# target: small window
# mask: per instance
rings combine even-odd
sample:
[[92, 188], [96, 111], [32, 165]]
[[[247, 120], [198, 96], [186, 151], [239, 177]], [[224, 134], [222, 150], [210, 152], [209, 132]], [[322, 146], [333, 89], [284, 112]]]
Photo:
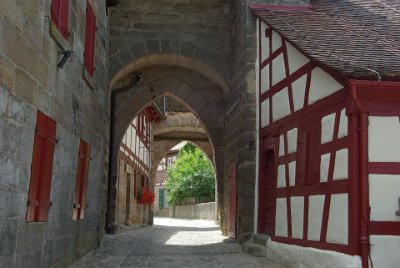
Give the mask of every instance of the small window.
[[94, 71], [95, 70], [94, 63], [95, 38], [96, 24], [96, 17], [94, 13], [93, 9], [89, 2], [87, 2], [86, 17], [86, 24], [85, 39], [84, 60], [84, 66], [86, 70], [91, 77], [93, 77]]
[[62, 35], [65, 39], [67, 39], [69, 35], [69, 26], [68, 28], [69, 20], [69, 0], [52, 0], [51, 7], [51, 21]]
[[31, 169], [31, 174], [28, 197], [28, 207], [26, 217], [26, 222], [44, 222], [48, 220], [48, 212], [51, 205], [50, 198], [51, 182], [52, 178], [53, 162], [56, 139], [56, 122], [38, 110], [34, 142], [33, 155]]
[[87, 191], [88, 179], [88, 175], [90, 159], [90, 145], [81, 139], [80, 142], [78, 157], [78, 165], [76, 177], [75, 193], [75, 197], [73, 213], [73, 220], [79, 220], [84, 219], [85, 212], [87, 207], [86, 199]]

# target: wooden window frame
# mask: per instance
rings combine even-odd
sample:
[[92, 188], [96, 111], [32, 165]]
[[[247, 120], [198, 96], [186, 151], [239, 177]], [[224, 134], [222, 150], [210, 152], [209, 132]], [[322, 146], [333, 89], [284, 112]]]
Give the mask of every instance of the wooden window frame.
[[45, 114], [38, 110], [37, 115], [34, 143], [31, 171], [30, 183], [29, 187], [26, 220], [28, 222], [46, 222], [48, 219], [48, 211], [52, 204], [50, 200], [50, 196], [52, 176], [53, 166], [54, 152], [56, 141], [56, 122]]
[[85, 41], [84, 52], [84, 68], [89, 77], [93, 77], [95, 69], [94, 63], [94, 59], [95, 55], [94, 56], [95, 48], [95, 44], [96, 21], [96, 16], [92, 7], [88, 0], [87, 2], [86, 15]]
[[78, 164], [76, 176], [75, 194], [75, 198], [73, 212], [73, 220], [80, 220], [84, 219], [85, 214], [87, 206], [87, 193], [88, 177], [90, 158], [90, 145], [81, 139], [80, 142], [78, 156]]
[[66, 41], [70, 35], [69, 30], [69, 0], [52, 0], [51, 5], [51, 22], [63, 37]]

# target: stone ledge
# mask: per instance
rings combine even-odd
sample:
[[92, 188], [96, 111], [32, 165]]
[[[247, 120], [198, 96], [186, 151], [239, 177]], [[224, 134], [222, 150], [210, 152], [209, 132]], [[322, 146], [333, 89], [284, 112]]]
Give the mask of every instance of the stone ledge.
[[57, 27], [53, 22], [50, 22], [50, 34], [56, 42], [64, 51], [71, 50], [72, 50], [72, 46], [69, 41], [70, 40], [67, 40], [62, 36]]

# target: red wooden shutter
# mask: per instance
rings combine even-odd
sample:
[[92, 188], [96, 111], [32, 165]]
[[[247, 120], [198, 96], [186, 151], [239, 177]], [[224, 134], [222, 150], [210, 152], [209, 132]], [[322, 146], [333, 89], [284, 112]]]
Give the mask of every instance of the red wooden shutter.
[[57, 28], [66, 40], [68, 38], [69, 34], [68, 27], [69, 29], [69, 0], [52, 0], [51, 9], [51, 20], [57, 27]]
[[236, 173], [236, 162], [235, 162], [231, 164], [230, 171], [230, 200], [229, 221], [229, 229], [228, 233], [229, 237], [234, 238], [236, 238], [236, 224], [237, 204], [237, 194]]
[[50, 197], [51, 184], [53, 165], [54, 150], [56, 139], [56, 122], [38, 110], [37, 116], [37, 120], [34, 143], [33, 156], [31, 168], [31, 174], [28, 198], [28, 206], [26, 218], [27, 222], [38, 221], [47, 221], [49, 208], [51, 206]]
[[60, 3], [60, 10], [59, 27], [58, 27], [61, 34], [67, 39], [69, 35], [68, 27], [69, 25], [69, 0], [61, 0]]
[[76, 177], [75, 201], [73, 213], [73, 219], [76, 220], [84, 219], [84, 216], [86, 208], [86, 196], [87, 190], [88, 176], [90, 157], [90, 145], [85, 142], [86, 141], [81, 140], [80, 142], [78, 160], [78, 165]]
[[93, 76], [94, 70], [94, 55], [95, 41], [96, 21], [96, 17], [93, 10], [92, 6], [87, 1], [86, 18], [86, 23], [85, 42], [84, 61], [84, 65], [88, 73], [92, 76]]
[[60, 10], [60, 4], [61, 0], [52, 0], [51, 7], [51, 20], [57, 27], [57, 29], [59, 24]]

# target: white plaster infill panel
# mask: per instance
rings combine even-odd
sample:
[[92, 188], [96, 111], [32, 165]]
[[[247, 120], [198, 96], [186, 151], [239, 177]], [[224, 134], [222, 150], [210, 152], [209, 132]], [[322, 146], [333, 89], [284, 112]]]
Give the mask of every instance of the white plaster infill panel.
[[293, 238], [302, 239], [303, 237], [303, 233], [304, 213], [304, 197], [300, 196], [302, 197], [291, 197], [291, 208], [292, 228], [292, 236]]
[[279, 82], [286, 78], [286, 74], [285, 70], [284, 59], [282, 52], [280, 55], [275, 58], [272, 62], [272, 85], [276, 85]]
[[270, 52], [269, 38], [266, 37], [265, 32], [265, 31], [270, 28], [263, 22], [261, 22], [261, 58], [262, 62], [269, 58]]
[[342, 149], [337, 151], [336, 154], [334, 171], [333, 178], [333, 180], [338, 180], [347, 179], [348, 177], [348, 149], [346, 148], [347, 149]]
[[391, 117], [383, 117], [369, 116], [369, 126], [368, 130], [369, 140], [368, 138], [369, 161], [374, 162], [400, 162], [400, 128], [399, 117], [395, 116]]
[[269, 74], [269, 65], [266, 65], [261, 71], [261, 94], [262, 94], [268, 91], [270, 87]]
[[400, 193], [400, 175], [387, 175], [369, 174], [369, 196], [371, 211], [371, 221], [391, 221], [400, 222], [400, 216], [398, 216], [394, 213], [399, 209], [398, 204], [398, 200]]
[[278, 198], [276, 203], [276, 207], [275, 228], [275, 235], [278, 236], [287, 237], [288, 235], [288, 229], [287, 208], [287, 202], [286, 198]]
[[265, 99], [261, 104], [261, 127], [265, 127], [269, 125], [270, 123], [269, 117], [270, 119], [269, 110], [269, 99]]
[[288, 153], [292, 153], [297, 151], [297, 134], [298, 132], [297, 128], [293, 128], [295, 129], [292, 129], [287, 132], [288, 146]]
[[282, 38], [276, 31], [272, 31], [272, 53], [273, 53], [278, 49], [281, 47], [282, 47]]
[[273, 111], [272, 109], [273, 120], [274, 122], [280, 119], [285, 117], [290, 114], [290, 107], [289, 102], [288, 91], [287, 87], [272, 96], [272, 103]]
[[288, 166], [289, 168], [289, 180], [290, 186], [294, 186], [295, 185], [296, 171], [296, 161], [291, 161], [293, 162], [290, 162]]
[[330, 160], [330, 153], [328, 153], [321, 156], [320, 171], [320, 182], [327, 182], [328, 180], [328, 176]]
[[348, 243], [348, 194], [347, 193], [343, 194], [335, 194], [331, 196], [331, 201], [329, 214], [329, 218], [327, 232], [327, 239], [326, 237], [327, 242], [338, 244], [347, 245]]
[[340, 138], [344, 137], [348, 135], [348, 118], [346, 114], [346, 110], [344, 109], [343, 109], [340, 114], [340, 120], [339, 125], [338, 138]]
[[285, 148], [284, 139], [284, 135], [282, 135], [284, 134], [280, 135], [279, 148], [279, 156], [281, 156], [285, 155]]
[[321, 144], [324, 144], [332, 141], [333, 139], [334, 126], [336, 115], [337, 114], [333, 113], [323, 117], [321, 121]]
[[[295, 268], [362, 268], [361, 259], [359, 256], [353, 256], [333, 251], [321, 250], [309, 247], [304, 247], [276, 242], [268, 239], [267, 246], [267, 255], [269, 259], [283, 263], [288, 267]], [[390, 267], [400, 267], [400, 266], [387, 266]], [[385, 266], [377, 266], [380, 267], [387, 267]]]
[[378, 236], [372, 235], [370, 236], [371, 250], [371, 257], [375, 267], [392, 268], [396, 267], [400, 267], [400, 259], [399, 255], [400, 249], [400, 236]]
[[306, 89], [307, 75], [304, 75], [292, 83], [292, 92], [293, 96], [294, 110], [297, 111], [303, 108], [304, 104], [305, 92]]
[[320, 237], [322, 224], [322, 219], [324, 203], [325, 199], [325, 195], [314, 195], [309, 197], [309, 202], [308, 223], [308, 240], [319, 241], [320, 241]]
[[277, 188], [281, 188], [286, 187], [286, 182], [285, 175], [286, 177], [285, 165], [279, 165], [278, 168], [278, 174], [277, 178], [278, 176], [277, 183]]
[[297, 70], [309, 62], [310, 60], [306, 57], [293, 46], [288, 42], [286, 42], [287, 51], [288, 55], [289, 69], [290, 74], [294, 73]]
[[312, 71], [309, 95], [309, 99], [308, 103], [311, 104], [328, 96], [338, 91], [344, 87], [339, 83], [331, 76], [320, 68], [318, 67]]

